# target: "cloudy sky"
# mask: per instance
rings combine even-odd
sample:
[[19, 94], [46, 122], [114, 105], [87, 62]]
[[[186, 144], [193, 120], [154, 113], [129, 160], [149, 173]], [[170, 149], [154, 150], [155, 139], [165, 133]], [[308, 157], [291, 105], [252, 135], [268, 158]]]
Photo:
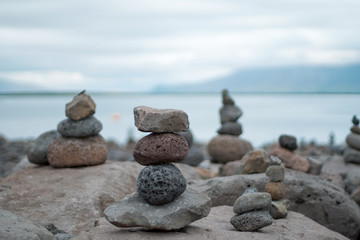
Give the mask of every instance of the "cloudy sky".
[[82, 89], [95, 90], [146, 91], [159, 84], [170, 84], [205, 81], [230, 74], [239, 69], [303, 64], [316, 65], [337, 65], [360, 63], [360, 0], [354, 0], [256, 0], [252, 1], [234, 0], [183, 0], [179, 1], [157, 0], [136, 0], [128, 1], [105, 0], [101, 1], [83, 0], [66, 0], [60, 1], [38, 0], [0, 0], [0, 80], [35, 86], [45, 90], [73, 90]]

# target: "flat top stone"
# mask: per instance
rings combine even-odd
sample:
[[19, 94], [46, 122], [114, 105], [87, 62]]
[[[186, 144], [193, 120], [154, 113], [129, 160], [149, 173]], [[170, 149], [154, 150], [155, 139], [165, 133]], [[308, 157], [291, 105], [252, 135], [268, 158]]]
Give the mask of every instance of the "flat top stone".
[[189, 123], [188, 116], [185, 112], [181, 110], [171, 109], [158, 109], [145, 106], [139, 106], [134, 108], [134, 115], [135, 125], [139, 131], [160, 133], [167, 132], [181, 132], [189, 130]]

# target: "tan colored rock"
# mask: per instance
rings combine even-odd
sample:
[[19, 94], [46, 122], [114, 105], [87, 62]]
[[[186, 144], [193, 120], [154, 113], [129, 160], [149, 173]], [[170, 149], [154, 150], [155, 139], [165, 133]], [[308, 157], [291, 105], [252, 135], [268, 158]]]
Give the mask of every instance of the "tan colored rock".
[[275, 147], [270, 153], [269, 155], [274, 155], [280, 158], [283, 162], [286, 167], [305, 172], [308, 172], [310, 168], [310, 164], [309, 164], [308, 160], [286, 149], [278, 147]]
[[66, 116], [70, 118], [75, 121], [87, 118], [95, 113], [96, 105], [89, 95], [83, 93], [74, 97], [72, 101], [66, 104]]
[[211, 140], [208, 145], [207, 148], [210, 155], [215, 162], [224, 163], [236, 160], [240, 160], [245, 154], [253, 149], [252, 145], [247, 141], [239, 138], [235, 136], [227, 135], [218, 135]]
[[270, 193], [272, 200], [279, 200], [284, 198], [286, 193], [286, 189], [284, 183], [282, 182], [268, 182], [265, 187], [265, 191], [269, 193]]
[[49, 146], [47, 155], [50, 166], [57, 168], [70, 167], [89, 166], [101, 164], [105, 162], [107, 157], [107, 150], [106, 141], [99, 134], [94, 136], [85, 138], [67, 138], [59, 137], [51, 142]]
[[264, 151], [260, 149], [261, 150], [255, 150], [247, 153], [241, 160], [244, 163], [242, 171], [243, 174], [260, 173], [261, 173], [265, 172], [269, 165], [269, 161], [267, 156], [265, 152]]

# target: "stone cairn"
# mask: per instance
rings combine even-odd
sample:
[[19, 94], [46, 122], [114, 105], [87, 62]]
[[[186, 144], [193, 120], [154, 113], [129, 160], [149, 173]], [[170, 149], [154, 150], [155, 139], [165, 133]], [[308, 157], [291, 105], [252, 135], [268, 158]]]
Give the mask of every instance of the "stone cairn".
[[359, 119], [354, 114], [352, 121], [353, 125], [350, 130], [351, 130], [351, 133], [347, 135], [346, 140], [346, 142], [348, 146], [345, 150], [344, 153], [344, 161], [348, 163], [353, 163], [360, 164], [360, 134]]
[[186, 113], [180, 110], [168, 109], [158, 109], [142, 106], [134, 107], [135, 124], [139, 131], [152, 133], [139, 140], [135, 146], [133, 155], [135, 160], [140, 164], [146, 166], [140, 173], [137, 179], [137, 192], [127, 196], [121, 200], [109, 206], [104, 213], [107, 220], [116, 226], [121, 227], [141, 227], [164, 230], [171, 230], [183, 228], [190, 223], [208, 215], [211, 207], [211, 201], [209, 197], [202, 193], [198, 193], [186, 187], [186, 180], [180, 170], [171, 162], [180, 162], [185, 158], [188, 152], [188, 144], [185, 138], [175, 132], [187, 131], [189, 126], [188, 117]]
[[230, 96], [227, 90], [222, 90], [222, 99], [223, 105], [220, 111], [221, 124], [222, 124], [221, 128], [217, 131], [219, 135], [213, 138], [209, 143], [207, 147], [209, 153], [211, 157], [213, 162], [224, 163], [236, 160], [240, 160], [245, 154], [253, 149], [252, 145], [248, 141], [238, 138], [242, 133], [242, 128], [241, 124], [236, 121], [242, 116], [242, 112], [238, 106], [236, 106], [234, 100]]
[[273, 220], [268, 210], [271, 204], [271, 197], [269, 193], [262, 192], [258, 192], [257, 188], [249, 188], [234, 202], [233, 210], [236, 215], [231, 218], [230, 222], [236, 230], [243, 231], [255, 231], [259, 229], [272, 224]]
[[93, 100], [83, 91], [74, 97], [72, 101], [66, 104], [66, 116], [69, 117], [58, 124], [57, 129], [61, 136], [54, 139], [49, 145], [48, 150], [47, 157], [50, 165], [57, 168], [68, 167], [88, 166], [101, 164], [105, 162], [107, 157], [107, 149], [106, 142], [99, 133], [102, 129], [102, 123], [93, 116], [96, 106]]
[[286, 192], [285, 186], [283, 182], [285, 177], [285, 168], [280, 159], [274, 156], [270, 156], [274, 160], [269, 162], [274, 165], [267, 167], [266, 174], [270, 180], [265, 187], [265, 191], [269, 193], [271, 196], [272, 201], [271, 205], [269, 209], [271, 215], [274, 219], [285, 218], [287, 215], [287, 208], [289, 201], [284, 199]]

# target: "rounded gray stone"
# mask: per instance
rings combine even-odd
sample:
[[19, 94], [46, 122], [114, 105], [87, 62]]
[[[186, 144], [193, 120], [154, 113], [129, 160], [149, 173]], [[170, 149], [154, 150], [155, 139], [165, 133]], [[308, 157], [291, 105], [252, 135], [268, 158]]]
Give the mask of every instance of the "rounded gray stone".
[[359, 187], [360, 187], [360, 169], [355, 169], [357, 168], [350, 170], [346, 175], [344, 181], [346, 191], [350, 194], [356, 189]]
[[59, 123], [57, 129], [60, 134], [64, 137], [80, 137], [78, 138], [93, 136], [99, 133], [102, 129], [102, 123], [93, 116], [88, 117], [88, 118], [77, 121], [72, 120], [68, 118], [64, 120]]
[[185, 191], [186, 187], [186, 180], [179, 169], [175, 165], [171, 164], [161, 164], [157, 165], [150, 165], [142, 169], [137, 179], [137, 191], [144, 200], [150, 204], [155, 205], [160, 205], [168, 203], [172, 201], [179, 196]]
[[51, 142], [56, 138], [60, 136], [60, 134], [56, 131], [54, 130], [43, 133], [34, 140], [30, 141], [27, 148], [27, 156], [29, 161], [36, 164], [48, 164], [48, 157], [47, 159], [48, 148]]
[[221, 127], [217, 132], [220, 134], [227, 134], [235, 136], [240, 136], [242, 133], [242, 127], [240, 123], [234, 122], [224, 122]]
[[199, 149], [195, 147], [191, 147], [188, 152], [188, 153], [186, 157], [181, 163], [187, 164], [191, 166], [198, 166], [205, 158], [205, 157], [202, 151]]
[[235, 105], [224, 105], [220, 110], [220, 114], [221, 122], [222, 124], [226, 122], [235, 122], [242, 116], [242, 112], [240, 108]]
[[190, 149], [191, 145], [192, 147], [193, 141], [193, 136], [191, 131], [189, 130], [188, 130], [184, 132], [175, 132], [178, 134], [183, 136], [186, 140]]
[[360, 151], [360, 135], [358, 134], [350, 133], [346, 138], [346, 143], [351, 147], [355, 149]]
[[255, 231], [264, 227], [271, 225], [273, 222], [273, 220], [271, 216], [267, 210], [263, 210], [261, 211], [257, 211], [249, 212], [239, 215], [235, 215], [235, 216], [231, 218], [230, 222], [234, 227], [236, 230], [243, 231]]
[[284, 166], [280, 165], [272, 165], [274, 166], [269, 166], [266, 171], [266, 175], [269, 177], [270, 181], [275, 182], [280, 182], [284, 180], [285, 174], [285, 170]]
[[281, 147], [287, 149], [291, 151], [293, 151], [297, 149], [297, 141], [296, 137], [288, 135], [281, 135], [279, 138], [279, 143]]
[[269, 208], [269, 212], [273, 219], [277, 219], [284, 218], [286, 217], [288, 213], [287, 208], [289, 204], [289, 201], [286, 199], [278, 201], [272, 201], [271, 205]]
[[353, 163], [360, 164], [360, 151], [357, 150], [349, 147], [345, 149], [344, 154], [344, 161], [347, 163]]
[[235, 202], [233, 208], [234, 213], [239, 214], [245, 213], [251, 211], [257, 210], [264, 209], [269, 207], [271, 203], [271, 196], [269, 193], [261, 192], [256, 192], [252, 193], [248, 193], [239, 197]]

